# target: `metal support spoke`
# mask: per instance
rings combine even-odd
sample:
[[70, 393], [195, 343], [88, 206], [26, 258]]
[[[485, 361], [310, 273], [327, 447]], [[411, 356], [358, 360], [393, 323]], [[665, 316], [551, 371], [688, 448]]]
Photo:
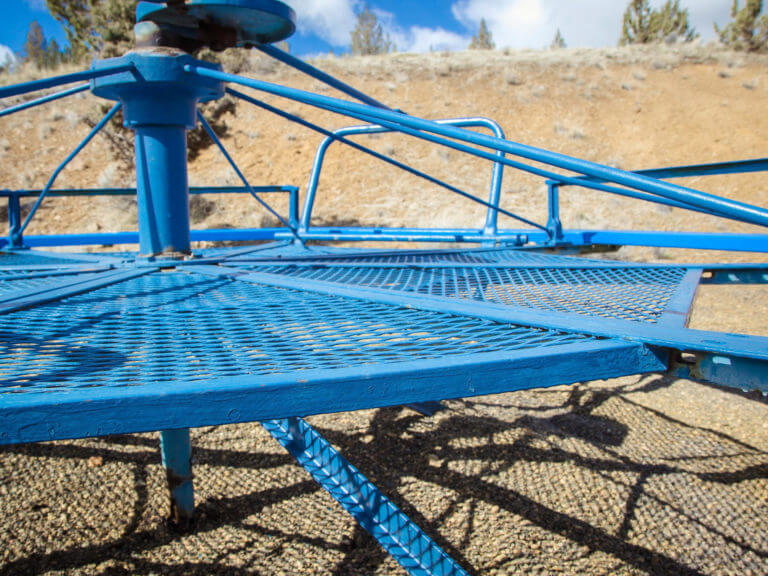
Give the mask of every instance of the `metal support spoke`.
[[[412, 116], [270, 83], [216, 71], [197, 66], [187, 65], [184, 70], [199, 76], [238, 84], [336, 113], [387, 126], [394, 126], [396, 130], [407, 133], [407, 129], [420, 138], [429, 135], [440, 135], [442, 144], [449, 145], [449, 138], [497, 151], [502, 151], [532, 161], [584, 175], [604, 180], [715, 212], [720, 215], [763, 226], [768, 226], [768, 211], [759, 207], [716, 196], [692, 189], [557, 153], [486, 135], [448, 126], [442, 126], [433, 122]], [[509, 165], [534, 174], [542, 174], [541, 170], [521, 163], [517, 166], [502, 158], [484, 152], [473, 147], [467, 147], [466, 151], [473, 155]], [[585, 185], [574, 178], [554, 174], [553, 179], [568, 183], [573, 179], [577, 185]]]
[[90, 84], [83, 84], [78, 86], [52, 94], [45, 96], [7, 108], [0, 111], [0, 117], [6, 116], [50, 102], [89, 90]]
[[392, 108], [369, 96], [360, 91], [300, 59], [295, 57], [271, 44], [263, 44], [256, 47], [260, 51], [279, 61], [300, 71], [301, 72], [366, 104], [388, 110], [392, 110]]
[[228, 88], [227, 93], [277, 115], [349, 146], [357, 150], [448, 190], [492, 210], [546, 232], [548, 228], [501, 208], [427, 174], [348, 139], [294, 115], [283, 111], [259, 100], [248, 96], [238, 91]]
[[119, 73], [130, 71], [135, 68], [131, 65], [120, 65], [118, 66], [110, 66], [95, 70], [90, 70], [49, 78], [9, 86], [4, 88], [0, 88], [0, 99], [24, 94], [32, 92], [77, 82], [86, 81]]
[[279, 220], [284, 225], [290, 230], [296, 239], [300, 240], [297, 230], [286, 220], [258, 195], [234, 161], [210, 125], [205, 119], [201, 112], [198, 109], [197, 116], [203, 127], [228, 162], [250, 194], [267, 210]]
[[115, 115], [121, 109], [121, 104], [117, 103], [113, 107], [56, 169], [38, 197], [30, 212], [19, 230], [18, 234], [23, 234], [48, 192], [52, 187], [59, 175], [63, 170], [85, 147], [93, 138]]
[[333, 498], [367, 530], [392, 557], [412, 575], [464, 575], [468, 574], [374, 485], [352, 465], [322, 436], [300, 417], [261, 422], [264, 427]]

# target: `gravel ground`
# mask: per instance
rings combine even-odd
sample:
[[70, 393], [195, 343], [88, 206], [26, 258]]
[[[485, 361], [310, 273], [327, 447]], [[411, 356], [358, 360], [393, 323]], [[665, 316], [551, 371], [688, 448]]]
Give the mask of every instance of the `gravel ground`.
[[[767, 574], [768, 566], [768, 406], [734, 393], [655, 375], [447, 403], [449, 409], [425, 418], [404, 407], [310, 418], [311, 422], [471, 572], [486, 574]], [[164, 521], [167, 505], [164, 473], [159, 462], [157, 434], [0, 448], [0, 574], [400, 574], [400, 570], [260, 427], [254, 424], [202, 429], [194, 433], [198, 521], [193, 533], [182, 536], [169, 530]]]

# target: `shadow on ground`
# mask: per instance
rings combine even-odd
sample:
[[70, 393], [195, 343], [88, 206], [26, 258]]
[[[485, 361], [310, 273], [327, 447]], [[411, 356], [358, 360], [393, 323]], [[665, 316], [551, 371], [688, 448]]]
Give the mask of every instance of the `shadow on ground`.
[[[768, 453], [725, 433], [690, 425], [636, 401], [672, 383], [655, 375], [644, 379], [519, 393], [450, 403], [448, 409], [428, 418], [402, 407], [309, 419], [323, 434], [470, 572], [488, 574], [526, 573], [711, 574], [768, 573], [768, 490]], [[197, 522], [192, 534], [174, 534], [162, 521], [167, 505], [156, 436], [146, 435], [3, 448], [0, 454], [0, 574], [84, 573], [93, 574], [293, 574], [391, 574], [399, 569], [256, 424], [198, 430], [195, 434]], [[724, 393], [701, 386], [701, 395]]]

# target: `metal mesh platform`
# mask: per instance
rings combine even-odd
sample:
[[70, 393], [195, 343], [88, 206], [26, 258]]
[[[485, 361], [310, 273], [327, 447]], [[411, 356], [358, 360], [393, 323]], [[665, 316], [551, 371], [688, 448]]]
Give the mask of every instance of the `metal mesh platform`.
[[[655, 323], [679, 287], [684, 268], [622, 267], [591, 260], [596, 268], [573, 268], [574, 258], [497, 250], [365, 254], [327, 254], [288, 247], [263, 252], [234, 249], [209, 251], [192, 260], [162, 269], [128, 254], [107, 258], [99, 270], [97, 261], [79, 262], [63, 258], [59, 269], [0, 267], [0, 416], [5, 416], [0, 442], [48, 439], [115, 431], [126, 432], [298, 415], [448, 398], [543, 385], [536, 376], [546, 367], [549, 385], [656, 370], [663, 364], [641, 344], [575, 330], [553, 329], [529, 324], [485, 318], [474, 313], [426, 310], [407, 302], [396, 304], [314, 290], [312, 282], [467, 300], [479, 306], [498, 303]], [[233, 394], [249, 407], [212, 416], [211, 407], [192, 409], [188, 405]], [[251, 269], [271, 278], [292, 277], [308, 284], [300, 287], [281, 287], [249, 278]], [[274, 259], [298, 257], [316, 260], [274, 265]], [[93, 432], [83, 429], [83, 410], [94, 420]], [[29, 252], [22, 255], [26, 262], [49, 259]], [[68, 419], [80, 412], [79, 431]], [[267, 257], [273, 260], [259, 264], [252, 260]], [[429, 262], [453, 264], [429, 268]], [[392, 259], [417, 264], [391, 264]], [[552, 268], [541, 267], [551, 257]]]
[[260, 375], [443, 358], [467, 354], [544, 348], [588, 340], [586, 336], [508, 325], [459, 316], [432, 313], [259, 285], [183, 272], [158, 272], [27, 310], [0, 316], [0, 394], [41, 392], [61, 388], [141, 386], [148, 383], [207, 380], [245, 375]]
[[[482, 302], [488, 302], [561, 312], [656, 323], [680, 286], [686, 270], [681, 268], [626, 267], [614, 268], [477, 268], [452, 267], [448, 268], [374, 268], [315, 266], [254, 266], [253, 270], [314, 280]], [[530, 260], [541, 263], [546, 260], [546, 256], [538, 255]], [[553, 256], [555, 262], [563, 261]]]

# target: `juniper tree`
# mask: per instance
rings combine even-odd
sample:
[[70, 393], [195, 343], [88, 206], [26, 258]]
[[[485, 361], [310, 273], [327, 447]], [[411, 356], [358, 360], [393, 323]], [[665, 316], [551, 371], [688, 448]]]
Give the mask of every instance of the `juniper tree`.
[[550, 46], [551, 49], [562, 49], [567, 47], [567, 45], [562, 34], [560, 29], [558, 28], [555, 36]]
[[124, 52], [132, 43], [133, 37], [132, 30], [135, 23], [135, 12], [137, 0], [46, 0], [47, 7], [52, 15], [61, 23], [65, 30], [73, 59], [81, 59], [90, 54], [97, 54], [103, 57], [115, 56]]
[[34, 63], [40, 68], [44, 67], [46, 63], [47, 48], [47, 42], [43, 30], [39, 23], [35, 20], [30, 24], [23, 48], [23, 52], [25, 61]]
[[721, 42], [732, 49], [751, 52], [768, 52], [768, 15], [761, 15], [763, 7], [763, 0], [748, 0], [743, 8], [740, 8], [738, 0], [734, 0], [731, 9], [731, 22], [721, 29], [715, 24], [714, 26]]
[[658, 10], [651, 8], [649, 0], [631, 0], [624, 14], [620, 44], [624, 45], [635, 44], [644, 44], [664, 41], [670, 38], [687, 42], [694, 40], [698, 35], [690, 23], [688, 10], [681, 8], [679, 0], [667, 0], [663, 6]]
[[351, 53], [355, 55], [374, 55], [387, 53], [392, 50], [392, 43], [390, 37], [384, 34], [383, 28], [376, 15], [370, 8], [370, 5], [366, 5], [364, 9], [357, 15], [357, 20], [355, 28], [351, 33]]
[[495, 44], [491, 33], [487, 26], [484, 17], [481, 21], [477, 34], [473, 37], [469, 47], [470, 49], [483, 50], [491, 50], [495, 49]]

